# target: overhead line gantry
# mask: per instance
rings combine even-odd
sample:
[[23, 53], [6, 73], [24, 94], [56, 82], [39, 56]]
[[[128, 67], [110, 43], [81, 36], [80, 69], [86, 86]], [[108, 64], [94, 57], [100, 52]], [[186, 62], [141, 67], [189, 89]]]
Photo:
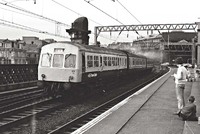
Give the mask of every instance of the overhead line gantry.
[[197, 27], [197, 23], [185, 23], [181, 24], [148, 24], [132, 25], [123, 25], [107, 26], [99, 26], [95, 27], [94, 31], [95, 33], [95, 38], [94, 42], [95, 44], [97, 43], [97, 39], [100, 33], [103, 32], [116, 32], [120, 31], [118, 32], [127, 31], [136, 31], [134, 32], [138, 33], [138, 31], [153, 31], [168, 30], [166, 31], [175, 30], [193, 30], [195, 31]]
[[138, 31], [158, 31], [160, 33], [161, 30], [168, 31], [168, 32], [172, 30], [193, 30], [197, 32], [198, 39], [196, 44], [197, 46], [197, 63], [200, 67], [200, 22], [195, 22], [197, 23], [191, 23], [173, 24], [148, 24], [130, 25], [124, 25], [106, 26], [99, 26], [95, 27], [94, 32], [94, 43], [97, 44], [97, 39], [100, 33], [103, 32], [119, 32], [121, 33], [123, 31], [133, 31], [137, 33], [138, 35]]

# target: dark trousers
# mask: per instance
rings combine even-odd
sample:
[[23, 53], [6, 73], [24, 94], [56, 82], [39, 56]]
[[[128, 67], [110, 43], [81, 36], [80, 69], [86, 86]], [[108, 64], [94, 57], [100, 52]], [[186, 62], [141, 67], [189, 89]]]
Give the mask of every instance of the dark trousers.
[[180, 112], [179, 112], [178, 116], [181, 118], [182, 118], [183, 121], [187, 121], [185, 120], [190, 121], [198, 121], [198, 117], [189, 116], [189, 117], [186, 116]]

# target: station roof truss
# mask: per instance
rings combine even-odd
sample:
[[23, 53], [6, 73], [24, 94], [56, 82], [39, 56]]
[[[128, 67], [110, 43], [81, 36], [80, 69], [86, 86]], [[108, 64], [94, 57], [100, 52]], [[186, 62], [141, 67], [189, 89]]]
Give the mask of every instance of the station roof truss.
[[96, 31], [96, 37], [98, 37], [101, 32], [115, 32], [120, 31], [118, 32], [127, 31], [135, 31], [138, 35], [137, 31], [153, 31], [157, 30], [155, 31], [165, 30], [169, 31], [174, 30], [193, 30], [195, 31], [197, 27], [197, 24], [195, 23], [184, 23], [182, 24], [149, 24], [133, 25], [123, 25], [107, 26], [99, 26], [95, 27]]

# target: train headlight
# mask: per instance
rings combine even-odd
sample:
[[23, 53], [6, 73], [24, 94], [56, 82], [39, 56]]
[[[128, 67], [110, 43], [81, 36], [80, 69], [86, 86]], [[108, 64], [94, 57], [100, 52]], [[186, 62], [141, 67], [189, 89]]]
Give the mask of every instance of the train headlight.
[[41, 76], [43, 80], [47, 77], [45, 76], [47, 75], [43, 74]]

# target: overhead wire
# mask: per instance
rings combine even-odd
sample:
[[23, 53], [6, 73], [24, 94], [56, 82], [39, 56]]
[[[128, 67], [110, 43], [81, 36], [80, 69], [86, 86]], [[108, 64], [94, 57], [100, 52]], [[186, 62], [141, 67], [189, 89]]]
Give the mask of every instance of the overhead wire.
[[[141, 20], [140, 22], [139, 19], [132, 14], [119, 0], [112, 0], [113, 2], [117, 1], [129, 14], [141, 24], [142, 24]], [[164, 41], [165, 42], [166, 42], [159, 30], [158, 31], [161, 36], [161, 37]], [[141, 36], [136, 30], [135, 32], [140, 36]], [[143, 43], [148, 44], [146, 42], [142, 40]]]
[[[54, 0], [50, 0], [53, 2], [59, 5], [59, 6], [63, 6], [61, 7], [65, 8], [70, 11], [80, 16], [84, 16], [82, 15], [81, 14], [66, 6], [65, 6], [62, 4]], [[88, 17], [89, 20], [99, 25], [101, 25], [101, 24], [89, 18]]]
[[23, 15], [31, 17], [35, 17], [36, 16], [31, 16], [31, 15], [20, 12], [14, 11], [15, 10], [11, 10], [4, 8], [0, 7], [0, 9], [11, 12]]
[[[117, 0], [112, 0], [113, 2], [117, 1], [126, 11], [130, 14], [140, 23], [141, 23], [128, 9]], [[123, 28], [119, 33], [115, 41], [116, 42], [120, 35], [123, 30]], [[139, 34], [135, 29], [136, 34], [138, 34], [139, 36]], [[128, 34], [127, 37], [128, 39]]]
[[[52, 22], [55, 24], [70, 27], [70, 25], [54, 20], [50, 18], [46, 17], [43, 16], [32, 12], [24, 9], [20, 7], [14, 6], [16, 5], [11, 4], [4, 0], [2, 0], [6, 3], [0, 2], [1, 5], [7, 6], [13, 9], [20, 11], [20, 12], [19, 12], [15, 11], [2, 8], [1, 9], [13, 12], [24, 15], [32, 17], [36, 17], [42, 19]], [[51, 34], [53, 33], [49, 34], [48, 32], [43, 32], [43, 34], [46, 34], [55, 36], [63, 38], [64, 37], [66, 38], [66, 36], [63, 36], [56, 34]], [[28, 27], [30, 28], [22, 28], [25, 30], [29, 30], [32, 28]], [[10, 24], [6, 26], [10, 26], [13, 24]], [[16, 28], [20, 28], [18, 27], [14, 26]], [[6, 25], [4, 24], [0, 23], [3, 25]], [[19, 13], [22, 12], [25, 12], [23, 13]], [[40, 31], [41, 31], [42, 30], [37, 30]], [[6, 21], [5, 19], [4, 21]], [[38, 32], [40, 33], [42, 32]], [[34, 16], [31, 16], [32, 15]]]
[[92, 4], [91, 4], [89, 0], [87, 1], [88, 0], [83, 0], [92, 6], [97, 9], [111, 18], [123, 25], [125, 25], [117, 19], [107, 13], [99, 8]]
[[27, 26], [12, 22], [1, 19], [0, 20], [1, 21], [3, 22], [1, 23], [0, 24], [1, 25], [5, 25], [11, 27], [20, 29], [25, 30], [26, 30], [38, 33], [43, 34], [52, 35], [50, 36], [55, 36], [63, 38], [70, 38], [66, 36], [63, 36], [55, 34], [45, 31], [40, 30], [38, 29], [32, 28]]
[[[91, 3], [89, 0], [83, 0], [86, 2], [97, 9], [105, 14], [116, 21], [123, 25], [125, 25], [117, 19], [107, 13], [96, 6], [92, 4]], [[139, 21], [140, 20], [136, 18], [124, 5], [117, 0], [116, 0], [130, 15], [131, 13], [132, 18], [133, 16], [135, 20], [136, 19], [140, 24], [143, 24]], [[119, 37], [119, 35], [120, 35], [122, 31], [120, 31], [120, 32], [115, 40], [115, 43]], [[139, 35], [140, 34], [136, 31], [134, 32], [137, 32], [135, 33]], [[115, 0], [112, 1], [115, 2]]]
[[[142, 24], [142, 22], [128, 10], [119, 0], [112, 0], [113, 2], [117, 1], [130, 15], [141, 24]], [[139, 32], [135, 30], [136, 34], [140, 36], [142, 36], [138, 33]], [[143, 39], [142, 41], [143, 43], [147, 45], [147, 44]], [[121, 30], [118, 36], [120, 35], [122, 31]], [[117, 40], [117, 39], [116, 38], [116, 40]]]
[[141, 24], [142, 24], [140, 20], [139, 22], [139, 19], [132, 14], [119, 0], [116, 0], [128, 13]]
[[47, 17], [34, 13], [30, 11], [24, 9], [20, 7], [18, 7], [12, 4], [7, 3], [7, 2], [4, 0], [2, 1], [6, 2], [6, 3], [1, 2], [0, 3], [2, 5], [7, 6], [14, 9], [27, 13], [38, 17], [42, 19], [43, 19], [56, 23], [66, 26], [68, 26], [69, 28], [70, 25], [57, 21]]
[[[88, 0], [83, 0], [92, 6], [100, 11], [114, 20], [123, 25], [125, 25], [123, 23], [109, 14], [102, 10], [96, 6], [90, 3], [92, 2]], [[119, 34], [118, 34], [116, 39], [112, 41], [115, 41], [116, 42], [120, 35], [122, 31], [121, 30]]]

